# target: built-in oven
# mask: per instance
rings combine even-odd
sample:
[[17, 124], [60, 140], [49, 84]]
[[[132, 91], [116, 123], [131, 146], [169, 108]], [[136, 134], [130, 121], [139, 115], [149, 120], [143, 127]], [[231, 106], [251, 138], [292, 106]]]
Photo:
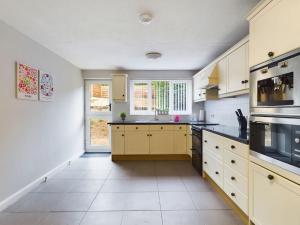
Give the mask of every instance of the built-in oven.
[[269, 162], [285, 169], [300, 175], [300, 119], [294, 118], [271, 117], [259, 116], [250, 116], [250, 149], [252, 155], [261, 159]]
[[300, 49], [298, 49], [264, 63], [251, 68], [250, 83], [250, 97], [251, 115], [262, 115], [287, 116], [291, 117], [300, 116]]
[[195, 169], [201, 174], [202, 174], [202, 129], [194, 126], [192, 128], [192, 164]]

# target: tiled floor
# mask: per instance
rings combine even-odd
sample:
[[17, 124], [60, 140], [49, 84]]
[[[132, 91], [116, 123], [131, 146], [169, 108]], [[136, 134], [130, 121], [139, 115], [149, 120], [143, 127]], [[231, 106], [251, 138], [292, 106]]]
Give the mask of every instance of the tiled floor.
[[241, 225], [242, 223], [207, 184], [192, 167], [190, 162], [177, 161], [141, 162], [128, 162], [112, 163], [109, 157], [90, 157], [79, 159], [47, 181], [0, 214], [0, 225], [120, 225]]

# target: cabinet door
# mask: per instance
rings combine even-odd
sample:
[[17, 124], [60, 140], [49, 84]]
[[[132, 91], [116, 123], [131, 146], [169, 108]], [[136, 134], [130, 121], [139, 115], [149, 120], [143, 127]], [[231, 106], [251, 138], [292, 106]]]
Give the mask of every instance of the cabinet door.
[[247, 84], [249, 80], [249, 75], [248, 58], [247, 53], [248, 55], [248, 43], [244, 44], [246, 45], [243, 45], [233, 52], [228, 56], [228, 92], [233, 92], [243, 90], [247, 88]]
[[191, 126], [188, 126], [187, 129], [187, 153], [191, 158], [192, 156], [192, 133]]
[[218, 66], [219, 82], [219, 94], [223, 94], [227, 93], [227, 86], [228, 68], [228, 57], [226, 57], [222, 59], [218, 62]]
[[125, 145], [124, 136], [124, 132], [114, 131], [112, 133], [112, 154], [115, 155], [123, 155], [124, 153]]
[[300, 207], [300, 186], [253, 163], [250, 163], [250, 216], [252, 221], [257, 225], [299, 225], [300, 217], [299, 211]]
[[131, 155], [148, 154], [149, 154], [149, 135], [148, 131], [126, 131], [125, 136], [125, 154]]
[[173, 142], [173, 132], [171, 131], [151, 131], [150, 136], [150, 154], [172, 154], [174, 153]]
[[124, 101], [128, 100], [127, 99], [127, 92], [126, 94], [127, 86], [127, 75], [113, 75], [112, 84], [112, 94], [113, 100]]
[[182, 132], [176, 131], [173, 133], [174, 141], [174, 153], [177, 154], [186, 154], [187, 150], [186, 151], [187, 145], [187, 136], [186, 132]]
[[285, 53], [297, 48], [300, 47], [300, 23], [299, 25], [300, 17], [300, 0], [274, 0], [270, 3], [260, 12], [253, 18], [250, 21], [250, 66], [253, 66], [263, 62], [269, 59], [268, 52], [274, 52], [274, 56], [278, 56]]

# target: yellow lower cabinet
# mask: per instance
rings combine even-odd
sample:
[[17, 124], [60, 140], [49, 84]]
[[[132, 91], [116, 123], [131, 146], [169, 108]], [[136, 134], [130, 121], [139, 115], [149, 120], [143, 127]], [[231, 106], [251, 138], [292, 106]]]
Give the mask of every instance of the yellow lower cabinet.
[[150, 139], [148, 131], [126, 131], [125, 134], [125, 154], [128, 155], [138, 155], [149, 154], [149, 139]]
[[124, 132], [114, 131], [112, 133], [112, 154], [115, 155], [123, 155], [124, 153], [125, 145], [124, 136], [125, 138]]
[[186, 154], [187, 152], [187, 136], [186, 132], [174, 131], [173, 135], [174, 139], [174, 154]]
[[300, 215], [299, 211], [300, 207], [300, 186], [293, 182], [288, 180], [283, 177], [276, 174], [260, 166], [250, 162], [250, 198], [249, 196], [250, 204], [250, 217], [253, 222], [257, 225], [300, 225]]
[[172, 154], [174, 153], [173, 142], [173, 132], [171, 131], [151, 131], [150, 136], [150, 154]]

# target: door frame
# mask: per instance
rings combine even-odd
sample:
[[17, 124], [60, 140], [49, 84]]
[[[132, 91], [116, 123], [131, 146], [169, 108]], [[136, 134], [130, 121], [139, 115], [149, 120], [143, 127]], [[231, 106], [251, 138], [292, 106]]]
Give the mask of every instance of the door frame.
[[90, 101], [90, 95], [89, 90], [90, 92], [89, 86], [90, 84], [99, 82], [100, 83], [105, 83], [109, 85], [109, 101], [112, 106], [112, 104], [112, 80], [108, 79], [85, 79], [84, 82], [84, 128], [85, 126], [84, 133], [85, 137], [84, 138], [85, 142], [84, 147], [85, 145], [85, 152], [95, 153], [99, 152], [100, 153], [110, 153], [111, 151], [111, 130], [109, 126], [109, 146], [107, 147], [96, 146], [92, 146], [88, 143], [90, 143], [90, 127], [89, 120], [91, 117], [96, 118], [106, 119], [109, 121], [113, 120], [112, 119], [112, 107], [111, 108], [110, 112], [99, 113], [95, 112], [89, 112], [89, 108], [88, 108]]

